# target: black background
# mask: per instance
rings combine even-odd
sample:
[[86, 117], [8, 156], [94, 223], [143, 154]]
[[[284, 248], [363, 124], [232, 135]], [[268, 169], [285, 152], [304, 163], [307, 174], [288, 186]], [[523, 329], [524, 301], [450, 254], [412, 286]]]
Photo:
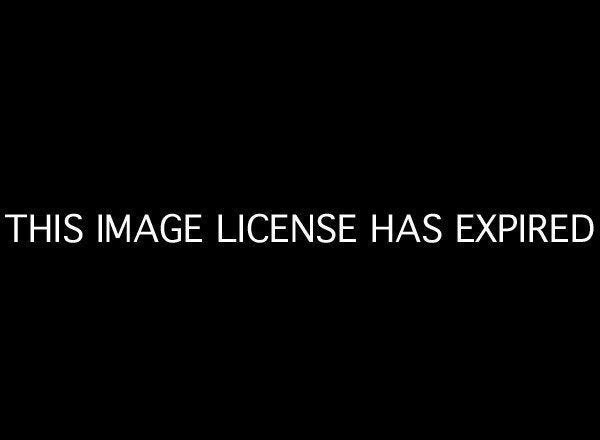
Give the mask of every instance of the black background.
[[[585, 213], [597, 219], [593, 154], [597, 94], [591, 30], [580, 17], [549, 20], [539, 15], [451, 11], [310, 14], [237, 10], [218, 15], [211, 11], [153, 15], [120, 13], [100, 20], [99, 12], [63, 22], [29, 12], [7, 34], [3, 63], [3, 109], [2, 212], [42, 213], [151, 212], [201, 213], [209, 218], [219, 212], [355, 212], [361, 214], [361, 244], [318, 247], [271, 246], [259, 248], [178, 247], [14, 246], [3, 240], [3, 324], [11, 413], [22, 416], [37, 408], [53, 426], [82, 420], [88, 426], [108, 427], [114, 421], [133, 420], [135, 426], [174, 430], [187, 421], [203, 426], [207, 419], [226, 429], [273, 428], [281, 422], [288, 433], [328, 420], [331, 430], [401, 428], [407, 419], [427, 430], [473, 428], [481, 421], [488, 430], [511, 429], [515, 422], [532, 421], [531, 427], [573, 428], [573, 413], [582, 421], [588, 412], [585, 398], [593, 392], [593, 342], [597, 335], [594, 275], [597, 241], [586, 245], [518, 246], [461, 246], [455, 243], [453, 219], [457, 213]], [[365, 221], [373, 213], [440, 213], [447, 222], [444, 241], [438, 246], [371, 247]]]

